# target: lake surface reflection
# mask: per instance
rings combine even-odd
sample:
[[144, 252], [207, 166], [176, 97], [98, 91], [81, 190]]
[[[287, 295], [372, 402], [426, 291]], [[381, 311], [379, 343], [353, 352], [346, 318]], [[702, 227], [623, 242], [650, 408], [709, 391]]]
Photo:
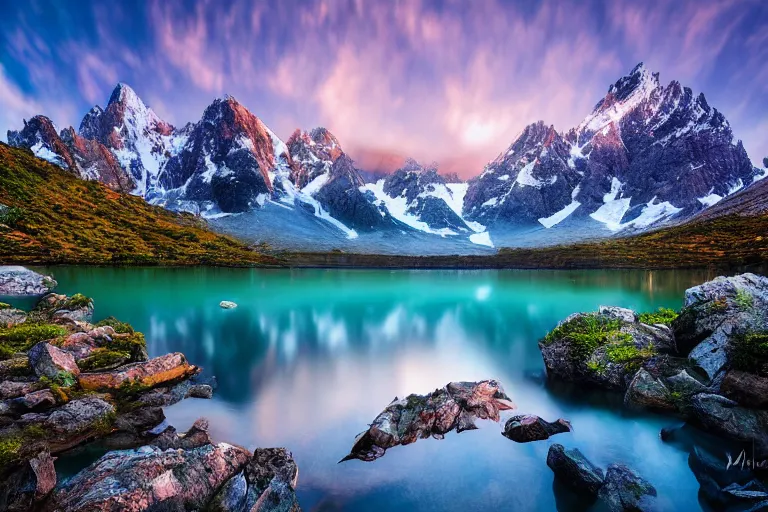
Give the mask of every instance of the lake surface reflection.
[[[545, 463], [548, 447], [553, 441], [579, 449], [601, 468], [618, 461], [633, 467], [657, 487], [661, 510], [698, 510], [698, 484], [687, 467], [687, 452], [658, 440], [659, 429], [675, 422], [670, 418], [621, 411], [621, 397], [546, 384], [537, 340], [569, 314], [611, 304], [647, 311], [662, 306], [680, 308], [685, 289], [711, 278], [705, 272], [587, 271], [400, 271], [352, 270], [146, 269], [51, 267], [63, 293], [83, 292], [96, 300], [96, 320], [112, 315], [129, 322], [145, 333], [151, 357], [178, 350], [220, 381], [214, 400], [187, 400], [165, 411], [172, 424], [182, 431], [201, 415], [210, 418], [213, 437], [249, 447], [286, 446], [293, 452], [300, 469], [298, 494], [303, 510], [583, 510], [588, 507], [553, 482], [553, 475]], [[517, 444], [501, 436], [498, 423], [478, 421], [479, 430], [391, 449], [377, 462], [336, 462], [348, 453], [354, 439], [395, 396], [429, 392], [454, 380], [498, 379], [521, 412], [536, 414], [550, 421], [562, 416], [572, 422], [575, 431], [539, 443]], [[238, 302], [236, 310], [223, 310], [217, 305], [222, 299]]]

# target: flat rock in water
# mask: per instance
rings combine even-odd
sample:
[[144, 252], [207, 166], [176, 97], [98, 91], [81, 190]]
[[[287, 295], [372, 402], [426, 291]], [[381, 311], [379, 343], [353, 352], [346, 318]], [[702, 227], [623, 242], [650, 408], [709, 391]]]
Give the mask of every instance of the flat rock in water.
[[410, 395], [403, 399], [396, 399], [381, 413], [372, 422], [369, 429], [357, 437], [350, 453], [342, 461], [357, 459], [365, 461], [372, 461], [383, 456], [388, 448], [400, 445], [405, 445], [430, 436], [439, 439], [452, 430], [459, 432], [475, 429], [474, 420], [478, 418], [500, 421], [499, 411], [515, 409], [515, 405], [504, 392], [500, 384], [492, 379], [478, 382], [453, 382], [444, 387], [426, 395]]
[[571, 424], [562, 418], [550, 423], [535, 415], [519, 415], [511, 418], [506, 423], [502, 435], [511, 440], [521, 443], [543, 440], [547, 439], [553, 435], [572, 431]]
[[221, 301], [219, 305], [220, 305], [221, 308], [228, 309], [233, 309], [237, 307], [237, 303], [230, 301]]
[[38, 273], [21, 266], [0, 266], [0, 295], [13, 296], [29, 296], [42, 295], [47, 293], [57, 285], [56, 281], [50, 277]]

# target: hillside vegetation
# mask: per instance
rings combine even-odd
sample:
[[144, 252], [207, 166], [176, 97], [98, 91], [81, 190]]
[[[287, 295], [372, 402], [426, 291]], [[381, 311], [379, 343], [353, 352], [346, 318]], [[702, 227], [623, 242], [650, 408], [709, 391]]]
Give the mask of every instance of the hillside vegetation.
[[214, 233], [205, 227], [205, 222], [189, 214], [180, 214], [150, 205], [141, 198], [115, 192], [95, 181], [84, 181], [62, 169], [35, 157], [28, 150], [13, 148], [0, 142], [0, 262], [29, 264], [36, 263], [176, 265], [246, 265], [275, 264], [275, 260], [231, 238]]

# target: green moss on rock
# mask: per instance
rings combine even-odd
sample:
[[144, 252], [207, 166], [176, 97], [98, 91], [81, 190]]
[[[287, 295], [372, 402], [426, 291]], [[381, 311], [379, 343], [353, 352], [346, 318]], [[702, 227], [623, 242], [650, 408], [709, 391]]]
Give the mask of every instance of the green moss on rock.
[[9, 309], [11, 309], [11, 307], [10, 305], [6, 303], [0, 302], [0, 310]]
[[4, 328], [0, 327], [0, 359], [10, 359], [15, 353], [28, 351], [32, 346], [41, 341], [51, 340], [66, 334], [67, 330], [63, 326], [41, 323], [27, 323], [29, 322]]
[[731, 363], [733, 368], [743, 371], [768, 376], [768, 331], [761, 332], [739, 333], [732, 340], [730, 348]]
[[660, 307], [656, 312], [646, 312], [638, 315], [638, 320], [642, 323], [653, 325], [657, 324], [670, 325], [680, 314], [673, 309]]
[[131, 357], [130, 353], [122, 351], [110, 350], [107, 348], [101, 348], [93, 351], [91, 355], [78, 363], [79, 368], [85, 372], [93, 372], [102, 369], [112, 368], [128, 361]]
[[117, 320], [115, 317], [111, 316], [100, 321], [95, 324], [96, 327], [109, 326], [113, 328], [117, 334], [132, 334], [135, 332], [132, 326], [128, 323]]
[[583, 362], [599, 347], [606, 344], [610, 340], [618, 336], [622, 321], [593, 313], [592, 313], [578, 316], [560, 325], [544, 337], [543, 344], [547, 345], [559, 340], [565, 340], [571, 344], [573, 357]]

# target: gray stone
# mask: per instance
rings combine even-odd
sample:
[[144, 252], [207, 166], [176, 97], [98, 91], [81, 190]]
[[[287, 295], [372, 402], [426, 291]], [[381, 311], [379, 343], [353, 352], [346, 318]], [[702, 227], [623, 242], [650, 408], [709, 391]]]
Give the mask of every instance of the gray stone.
[[28, 352], [29, 362], [33, 369], [36, 375], [52, 378], [56, 377], [59, 372], [68, 372], [76, 376], [80, 374], [79, 368], [78, 368], [73, 355], [45, 342], [40, 342], [32, 347]]
[[605, 485], [600, 488], [598, 495], [599, 499], [607, 504], [609, 510], [616, 512], [630, 511], [634, 512], [656, 510], [655, 498], [658, 493], [653, 486], [634, 471], [626, 466], [619, 464], [613, 464], [608, 467], [605, 479]]
[[751, 409], [740, 407], [736, 402], [719, 395], [702, 393], [691, 397], [691, 409], [694, 420], [706, 430], [711, 432], [737, 441], [754, 444], [756, 457], [763, 457], [768, 456], [768, 411]]
[[654, 377], [644, 369], [641, 368], [637, 373], [630, 383], [624, 398], [625, 405], [637, 408], [645, 408], [664, 411], [677, 411], [677, 406], [673, 399], [670, 391], [664, 383], [659, 379]]
[[629, 323], [634, 323], [638, 321], [637, 313], [630, 309], [613, 306], [604, 306], [600, 305], [598, 310], [598, 314], [602, 315]]
[[0, 295], [13, 296], [29, 296], [42, 295], [47, 293], [57, 285], [56, 281], [50, 277], [38, 273], [21, 266], [0, 266]]
[[604, 485], [604, 476], [602, 470], [593, 464], [576, 448], [567, 451], [561, 444], [554, 444], [548, 449], [547, 464], [553, 471], [557, 479], [577, 492], [592, 496], [597, 496], [599, 489]]

